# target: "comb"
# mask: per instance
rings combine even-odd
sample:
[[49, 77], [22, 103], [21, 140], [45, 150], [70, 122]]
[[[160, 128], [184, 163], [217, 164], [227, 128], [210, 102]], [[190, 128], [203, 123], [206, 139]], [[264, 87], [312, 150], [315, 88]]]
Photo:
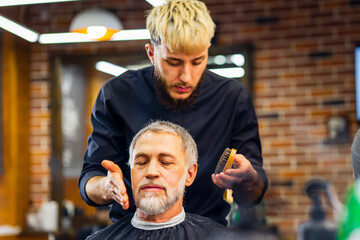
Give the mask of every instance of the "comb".
[[236, 149], [232, 149], [226, 148], [223, 153], [219, 160], [215, 170], [215, 174], [218, 174], [232, 167], [233, 161], [237, 151]]

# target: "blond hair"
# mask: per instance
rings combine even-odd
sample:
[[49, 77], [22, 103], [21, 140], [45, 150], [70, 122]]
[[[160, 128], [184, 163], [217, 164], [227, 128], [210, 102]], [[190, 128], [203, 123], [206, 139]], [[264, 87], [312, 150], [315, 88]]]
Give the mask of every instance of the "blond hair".
[[211, 40], [214, 35], [215, 29], [215, 25], [206, 6], [203, 2], [195, 0], [167, 0], [166, 4], [154, 8], [148, 12], [146, 26], [150, 33], [153, 44], [162, 44], [166, 46], [169, 51], [175, 53], [179, 52], [187, 54], [199, 52], [208, 47]]

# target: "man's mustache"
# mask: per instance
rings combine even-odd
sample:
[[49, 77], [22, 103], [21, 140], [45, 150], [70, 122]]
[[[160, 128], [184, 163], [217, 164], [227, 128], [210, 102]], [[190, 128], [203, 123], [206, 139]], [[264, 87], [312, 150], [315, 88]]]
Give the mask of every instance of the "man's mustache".
[[137, 188], [137, 192], [139, 193], [142, 188], [149, 186], [157, 186], [163, 188], [167, 193], [168, 185], [165, 183], [160, 182], [162, 181], [153, 180], [149, 180], [145, 179], [143, 180], [142, 180], [139, 184]]

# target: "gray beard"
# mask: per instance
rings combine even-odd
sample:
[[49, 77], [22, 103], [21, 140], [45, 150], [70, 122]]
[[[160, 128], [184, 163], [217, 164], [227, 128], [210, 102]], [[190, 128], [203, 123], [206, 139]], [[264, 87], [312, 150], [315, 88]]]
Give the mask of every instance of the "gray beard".
[[196, 99], [200, 92], [200, 87], [202, 84], [203, 78], [203, 74], [201, 77], [196, 87], [189, 97], [185, 99], [173, 99], [169, 94], [167, 90], [167, 86], [165, 80], [161, 77], [159, 72], [155, 69], [154, 72], [154, 77], [153, 77], [155, 92], [157, 98], [161, 105], [166, 109], [171, 110], [175, 112], [179, 112], [186, 109], [192, 108]]
[[[175, 189], [171, 189], [166, 185], [166, 195], [161, 197], [156, 195], [156, 193], [149, 192], [144, 195], [146, 196], [140, 197], [139, 194], [136, 200], [135, 198], [136, 205], [138, 209], [147, 215], [151, 216], [158, 215], [163, 213], [176, 203], [184, 194], [185, 190], [185, 185], [187, 174], [187, 170], [179, 182], [179, 183]], [[142, 181], [138, 186], [136, 190], [138, 195], [140, 187], [148, 182], [153, 182], [151, 181]]]

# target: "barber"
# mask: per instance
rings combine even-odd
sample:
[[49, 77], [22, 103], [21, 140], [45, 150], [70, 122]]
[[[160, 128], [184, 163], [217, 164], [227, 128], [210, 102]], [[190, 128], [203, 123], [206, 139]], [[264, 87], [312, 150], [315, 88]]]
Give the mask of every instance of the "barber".
[[[199, 155], [199, 169], [194, 183], [187, 188], [184, 203], [185, 211], [208, 217], [224, 225], [227, 225], [226, 217], [230, 210], [230, 206], [222, 197], [225, 188], [232, 189], [234, 198], [240, 207], [249, 207], [260, 203], [267, 188], [267, 178], [262, 165], [262, 158], [257, 119], [251, 98], [245, 86], [236, 80], [221, 77], [207, 70], [208, 52], [215, 29], [215, 25], [204, 2], [195, 0], [168, 0], [166, 4], [154, 8], [148, 12], [146, 24], [151, 36], [151, 42], [145, 45], [146, 52], [153, 66], [134, 71], [130, 70], [106, 82], [100, 91], [92, 111], [91, 120], [93, 131], [89, 138], [79, 182], [80, 193], [85, 202], [92, 206], [111, 205], [110, 218], [114, 222], [123, 216], [133, 213], [136, 209], [132, 195], [129, 166], [127, 164], [129, 145], [134, 135], [147, 123], [152, 120], [164, 120], [178, 124], [190, 132], [197, 144]], [[226, 147], [238, 149], [232, 168], [213, 176], [218, 160]], [[101, 164], [102, 160], [111, 160], [103, 168]]]

